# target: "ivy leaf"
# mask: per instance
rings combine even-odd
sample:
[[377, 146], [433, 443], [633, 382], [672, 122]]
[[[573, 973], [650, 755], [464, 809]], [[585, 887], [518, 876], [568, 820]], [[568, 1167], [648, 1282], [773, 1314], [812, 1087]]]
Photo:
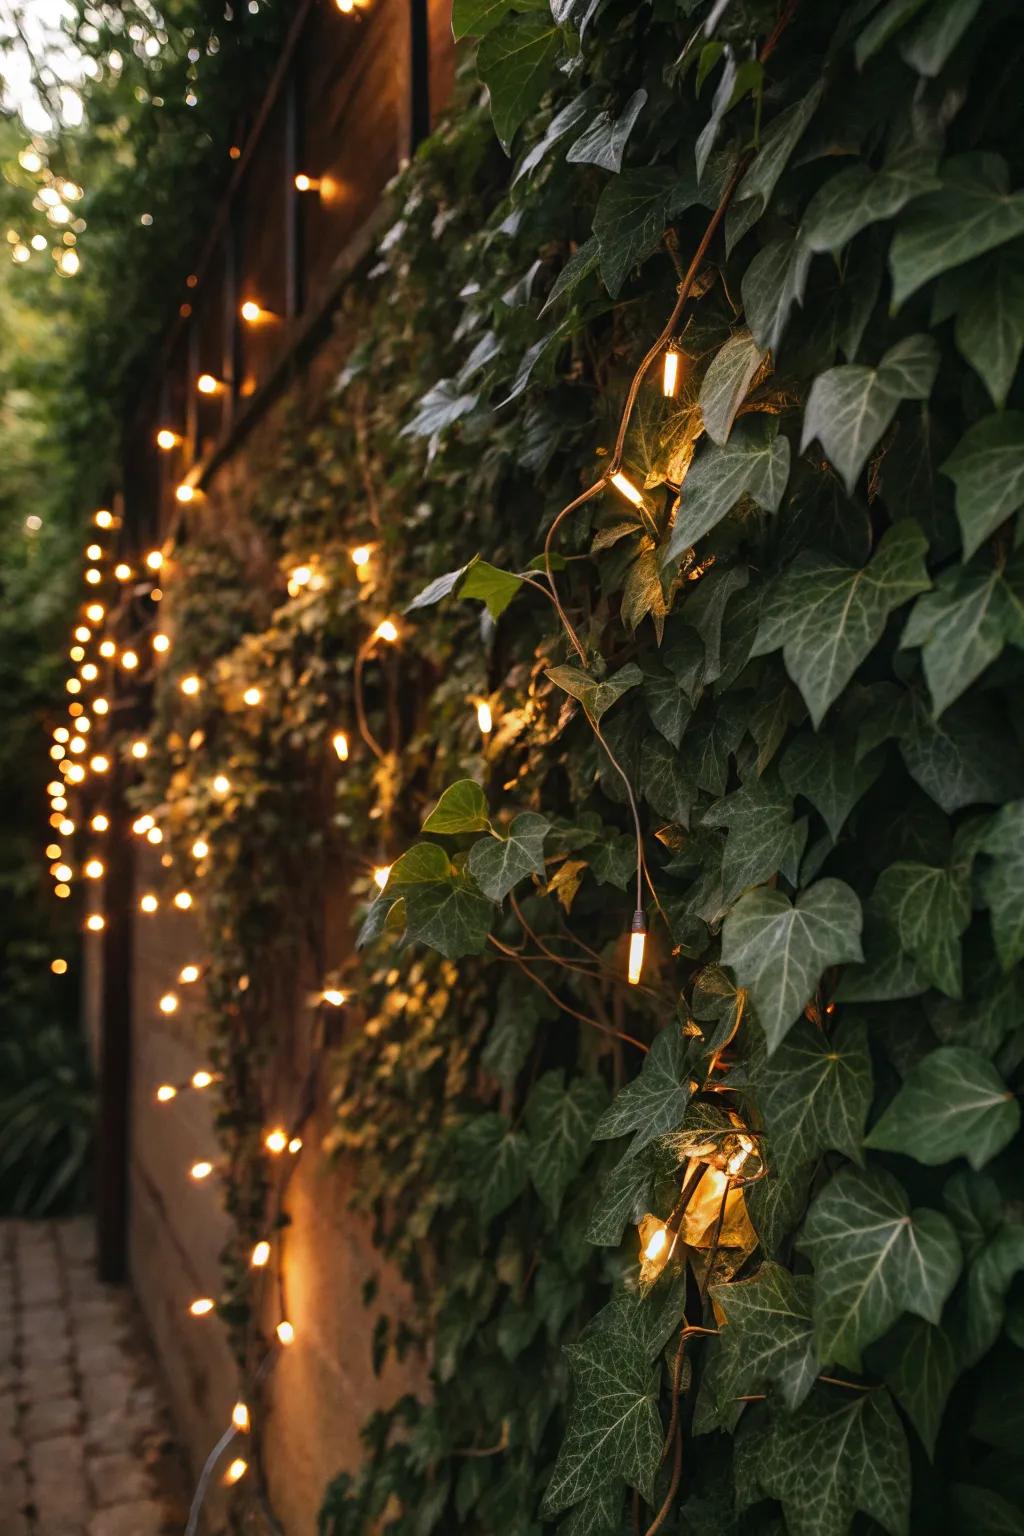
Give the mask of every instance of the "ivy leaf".
[[587, 1240], [597, 1246], [616, 1246], [621, 1242], [626, 1225], [637, 1224], [653, 1203], [654, 1191], [659, 1181], [672, 1175], [679, 1162], [674, 1154], [662, 1141], [654, 1141], [636, 1156], [621, 1159], [604, 1178], [592, 1211], [587, 1231]]
[[824, 1151], [838, 1151], [858, 1163], [862, 1162], [861, 1142], [873, 1092], [871, 1061], [865, 1024], [857, 1018], [843, 1018], [831, 1037], [805, 1019], [800, 1019], [770, 1058], [758, 1052], [749, 1066], [750, 1082], [765, 1125], [773, 1168], [783, 1179], [816, 1162]]
[[902, 648], [920, 646], [922, 666], [937, 717], [999, 656], [1006, 641], [1024, 646], [1024, 562], [1019, 555], [1005, 568], [983, 564], [973, 568], [956, 565], [941, 574], [933, 591], [919, 598], [911, 611], [901, 641]]
[[838, 838], [850, 812], [878, 777], [883, 765], [881, 753], [875, 752], [859, 759], [841, 734], [818, 734], [805, 730], [791, 742], [780, 762], [780, 775], [790, 795], [802, 795], [823, 818], [834, 842]]
[[874, 892], [873, 906], [894, 924], [902, 950], [918, 962], [930, 982], [949, 996], [962, 996], [960, 936], [969, 924], [971, 915], [970, 887], [967, 872], [961, 867], [943, 868], [902, 860], [881, 872]]
[[460, 589], [459, 597], [480, 599], [484, 602], [492, 618], [498, 619], [522, 586], [523, 576], [498, 568], [483, 560], [477, 560], [470, 563]]
[[643, 695], [649, 718], [654, 726], [670, 745], [678, 749], [686, 726], [692, 716], [693, 708], [691, 701], [673, 674], [655, 664], [644, 670]]
[[821, 1359], [859, 1371], [862, 1349], [886, 1332], [905, 1310], [936, 1324], [961, 1269], [961, 1250], [948, 1218], [927, 1208], [911, 1211], [905, 1191], [893, 1176], [878, 1170], [866, 1171], [847, 1167], [836, 1174], [813, 1201], [796, 1246], [814, 1263], [816, 1332]]
[[814, 252], [838, 252], [863, 229], [875, 223], [895, 217], [909, 201], [941, 185], [933, 173], [936, 157], [929, 148], [911, 144], [889, 158], [881, 170], [876, 172], [862, 162], [848, 167], [826, 181], [811, 200], [801, 221], [800, 232], [804, 244]]
[[[791, 106], [777, 115], [762, 136], [758, 152], [736, 189], [730, 211], [734, 226], [737, 215], [744, 231], [760, 218], [768, 205], [777, 182], [820, 104], [824, 84], [820, 80], [802, 97]], [[730, 252], [738, 237], [734, 228], [730, 227], [728, 245]]]
[[582, 95], [575, 97], [551, 118], [542, 138], [530, 148], [518, 165], [511, 181], [513, 187], [525, 176], [529, 176], [543, 161], [553, 146], [566, 136], [579, 123], [589, 110], [592, 102], [592, 93], [586, 90]]
[[624, 1487], [620, 1480], [614, 1480], [596, 1488], [587, 1494], [582, 1503], [575, 1506], [565, 1520], [558, 1528], [558, 1536], [617, 1536], [620, 1530], [624, 1497]]
[[497, 137], [508, 155], [516, 129], [537, 109], [548, 85], [552, 68], [561, 46], [561, 33], [549, 14], [509, 15], [484, 37], [477, 51], [477, 72], [489, 91], [492, 117]]
[[540, 312], [541, 319], [563, 295], [573, 291], [589, 274], [598, 268], [600, 257], [600, 247], [596, 236], [591, 236], [568, 259], [555, 281], [544, 305]]
[[820, 1368], [815, 1351], [812, 1312], [813, 1281], [810, 1276], [794, 1276], [777, 1263], [765, 1262], [753, 1277], [728, 1284], [712, 1285], [709, 1290], [717, 1312], [724, 1316], [708, 1384], [717, 1408], [713, 1423], [703, 1422], [698, 1433], [720, 1424], [733, 1428], [743, 1406], [737, 1399], [774, 1385], [787, 1409], [797, 1409], [810, 1393]]
[[604, 680], [594, 678], [576, 667], [565, 665], [547, 669], [545, 675], [561, 689], [577, 699], [592, 718], [598, 722], [612, 705], [627, 691], [643, 682], [643, 673], [635, 663], [629, 663]]
[[620, 171], [625, 148], [639, 115], [648, 99], [647, 91], [639, 88], [628, 100], [618, 118], [613, 119], [608, 111], [599, 112], [583, 134], [571, 145], [566, 154], [566, 162], [594, 164], [616, 173]]
[[608, 1327], [594, 1330], [567, 1350], [575, 1391], [564, 1438], [540, 1512], [549, 1517], [577, 1503], [611, 1478], [621, 1477], [650, 1501], [661, 1454], [663, 1430], [657, 1404], [661, 1365], [651, 1366], [632, 1333], [621, 1328]]
[[481, 37], [498, 25], [510, 11], [548, 10], [547, 0], [452, 0], [452, 31], [454, 39], [458, 41], [466, 37]]
[[593, 232], [599, 244], [601, 276], [611, 297], [617, 296], [630, 270], [649, 256], [659, 243], [671, 218], [698, 201], [696, 184], [663, 166], [623, 171], [605, 186], [597, 205], [593, 223]]
[[899, 740], [899, 748], [911, 777], [948, 814], [974, 803], [997, 804], [1020, 793], [1024, 782], [1019, 749], [1008, 738], [1003, 721], [990, 701], [975, 695], [964, 697], [947, 710], [940, 721], [933, 721], [923, 709], [915, 710], [909, 729]]
[[950, 1486], [953, 1518], [957, 1519], [961, 1530], [970, 1531], [972, 1536], [1024, 1536], [1024, 1519], [1017, 1498], [1012, 1502], [992, 1488], [956, 1483]]
[[419, 843], [410, 848], [391, 865], [383, 895], [394, 895], [410, 885], [443, 882], [450, 878], [452, 871], [451, 863], [443, 848], [433, 843]]
[[1003, 1224], [990, 1236], [974, 1259], [968, 1272], [966, 1299], [966, 1330], [960, 1342], [961, 1361], [966, 1367], [977, 1363], [998, 1339], [1006, 1317], [1006, 1295], [1014, 1279], [1024, 1268], [1024, 1225], [1015, 1220]]
[[658, 814], [682, 826], [688, 826], [690, 807], [695, 796], [694, 783], [686, 771], [683, 759], [661, 736], [648, 736], [645, 740], [641, 763], [640, 786], [642, 795]]
[[595, 1124], [608, 1098], [603, 1082], [597, 1077], [575, 1077], [565, 1089], [563, 1073], [559, 1070], [545, 1073], [534, 1086], [527, 1101], [525, 1117], [530, 1142], [529, 1165], [531, 1181], [553, 1218], [557, 1218], [566, 1191], [586, 1158]]
[[633, 1158], [657, 1138], [677, 1128], [682, 1119], [695, 1087], [687, 1066], [687, 1046], [679, 1028], [670, 1023], [659, 1033], [645, 1059], [639, 1075], [623, 1087], [598, 1122], [593, 1133], [595, 1141], [636, 1133], [624, 1160]]
[[472, 885], [453, 877], [444, 883], [411, 885], [405, 893], [407, 935], [411, 939], [417, 939], [435, 949], [449, 959], [480, 953], [485, 945], [494, 911], [490, 903]]
[[531, 873], [543, 876], [545, 872], [543, 841], [551, 826], [545, 817], [526, 811], [513, 819], [506, 838], [485, 838], [474, 844], [469, 853], [468, 863], [470, 872], [480, 889], [493, 901], [499, 903], [517, 883]]
[[931, 5], [908, 39], [901, 44], [900, 51], [904, 60], [926, 78], [935, 78], [941, 71], [980, 8], [982, 0], [941, 0], [941, 3]]
[[463, 779], [448, 787], [423, 823], [423, 830], [435, 833], [452, 835], [467, 832], [476, 832], [488, 830], [490, 825], [487, 804], [482, 788], [474, 779]]
[[481, 1223], [485, 1224], [506, 1209], [526, 1188], [528, 1177], [528, 1143], [525, 1135], [511, 1129], [505, 1116], [492, 1112], [475, 1115], [456, 1132], [456, 1146], [462, 1170], [462, 1181], [468, 1198], [476, 1205]]
[[718, 524], [742, 496], [749, 495], [764, 511], [777, 511], [786, 487], [790, 465], [790, 445], [786, 436], [778, 435], [775, 422], [759, 422], [741, 423], [722, 447], [712, 444], [696, 455], [685, 477], [673, 526], [663, 560], [666, 565]]
[[773, 352], [777, 351], [793, 306], [802, 304], [812, 253], [797, 234], [775, 240], [761, 250], [747, 268], [741, 283], [741, 294], [746, 320], [758, 345]]
[[982, 378], [997, 409], [1002, 409], [1016, 372], [1024, 342], [1024, 272], [1019, 264], [1004, 256], [997, 261], [993, 270], [972, 288], [968, 300], [958, 313], [955, 329], [956, 344], [962, 355]]
[[770, 1168], [768, 1174], [747, 1187], [744, 1192], [747, 1209], [764, 1254], [773, 1257], [777, 1256], [788, 1238], [799, 1224], [806, 1209], [814, 1170], [806, 1166], [784, 1176], [776, 1168]]
[[1024, 956], [1024, 801], [1017, 801], [1003, 806], [993, 817], [982, 846], [991, 858], [991, 864], [983, 871], [979, 882], [982, 896], [989, 909], [996, 952], [1003, 970], [1007, 972]]
[[909, 1453], [903, 1427], [885, 1391], [815, 1393], [792, 1414], [778, 1409], [771, 1413], [769, 1433], [754, 1438], [745, 1433], [736, 1452], [748, 1461], [748, 1475], [756, 1493], [782, 1501], [788, 1536], [847, 1536], [859, 1509], [893, 1536], [906, 1536], [909, 1516], [911, 1474]]
[[442, 379], [421, 398], [416, 414], [401, 430], [400, 436], [432, 437], [474, 409], [479, 399], [479, 395], [460, 392], [456, 380]]
[[700, 389], [699, 402], [706, 430], [710, 438], [721, 447], [727, 441], [738, 411], [766, 354], [748, 330], [740, 330], [729, 337], [709, 365]]
[[952, 158], [941, 167], [941, 187], [917, 201], [901, 218], [890, 246], [889, 261], [893, 284], [892, 304], [896, 309], [926, 281], [1024, 233], [1024, 192], [1008, 193], [1008, 166], [1000, 156], [989, 153], [972, 153]]
[[880, 1372], [896, 1400], [912, 1422], [929, 1456], [933, 1459], [935, 1442], [947, 1400], [957, 1375], [956, 1355], [949, 1337], [942, 1328], [917, 1317], [904, 1317], [878, 1347]]
[[722, 864], [723, 903], [731, 904], [741, 892], [769, 878], [780, 871], [794, 884], [807, 836], [806, 818], [794, 823], [792, 800], [777, 781], [763, 778], [752, 780], [711, 807], [703, 817], [703, 825], [728, 828], [728, 832]]
[[965, 559], [970, 559], [985, 539], [1024, 503], [1024, 412], [1008, 411], [988, 416], [970, 427], [941, 468], [956, 486], [956, 513], [962, 535]]
[[801, 451], [816, 437], [830, 461], [842, 476], [847, 493], [851, 494], [869, 455], [890, 424], [902, 399], [926, 400], [929, 396], [938, 367], [939, 350], [930, 336], [918, 335], [903, 339], [887, 351], [876, 368], [858, 364], [839, 365], [818, 375], [812, 384], [805, 409]]
[[803, 553], [768, 591], [751, 655], [757, 656], [782, 648], [786, 669], [805, 699], [815, 727], [882, 635], [889, 613], [930, 585], [923, 557], [928, 543], [917, 524], [906, 519], [888, 528], [870, 562], [860, 569], [827, 562], [823, 557]]
[[991, 1063], [977, 1051], [963, 1047], [945, 1046], [931, 1052], [908, 1072], [898, 1093], [866, 1139], [866, 1144], [882, 1150], [902, 1152], [927, 1165], [937, 1165], [963, 1155], [977, 1171], [1011, 1140], [1020, 1126], [1020, 1107]]
[[749, 991], [771, 1055], [805, 1007], [827, 967], [861, 959], [861, 906], [852, 889], [841, 881], [826, 878], [800, 894], [794, 904], [779, 890], [759, 888], [745, 894], [727, 916], [722, 931], [722, 962], [732, 968], [738, 983]]
[[882, 6], [876, 9], [867, 24], [857, 37], [854, 52], [858, 70], [862, 70], [864, 66], [916, 12], [920, 10], [926, 0], [887, 0]]

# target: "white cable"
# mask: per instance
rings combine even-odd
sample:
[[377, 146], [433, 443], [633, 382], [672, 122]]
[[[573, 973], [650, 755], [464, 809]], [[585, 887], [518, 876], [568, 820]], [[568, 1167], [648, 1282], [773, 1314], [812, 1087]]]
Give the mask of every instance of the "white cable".
[[205, 1463], [194, 1494], [184, 1536], [196, 1536], [199, 1519], [206, 1494], [218, 1460], [239, 1432], [232, 1424], [223, 1434], [210, 1453]]

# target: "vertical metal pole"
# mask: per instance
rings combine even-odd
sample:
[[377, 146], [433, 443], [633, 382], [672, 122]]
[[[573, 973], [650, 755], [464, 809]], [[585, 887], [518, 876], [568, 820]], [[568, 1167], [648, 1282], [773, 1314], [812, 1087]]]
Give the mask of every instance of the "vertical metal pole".
[[124, 798], [124, 769], [120, 764], [114, 770], [110, 808], [108, 856], [104, 887], [106, 926], [102, 935], [102, 972], [100, 984], [100, 1035], [97, 1070], [98, 1122], [96, 1156], [96, 1203], [98, 1270], [101, 1280], [112, 1282], [124, 1279], [127, 1261], [132, 1023], [133, 917], [134, 854], [129, 811]]
[[431, 126], [430, 105], [429, 0], [410, 0], [410, 140], [408, 151], [411, 156], [419, 143], [429, 135]]
[[288, 319], [294, 319], [301, 311], [304, 299], [303, 262], [302, 200], [295, 187], [295, 177], [301, 168], [302, 146], [301, 96], [300, 84], [301, 55], [298, 47], [294, 55], [285, 88], [284, 207], [285, 314]]
[[223, 261], [223, 338], [222, 377], [227, 380], [227, 388], [222, 396], [223, 406], [220, 431], [227, 432], [233, 422], [240, 383], [239, 375], [241, 358], [239, 305], [239, 257], [240, 249], [237, 203], [233, 203], [227, 221], [224, 234]]

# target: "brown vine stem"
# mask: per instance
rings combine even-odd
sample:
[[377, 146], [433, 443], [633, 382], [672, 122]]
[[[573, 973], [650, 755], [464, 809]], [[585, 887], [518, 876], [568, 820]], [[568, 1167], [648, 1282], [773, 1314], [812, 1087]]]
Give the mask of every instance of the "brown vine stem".
[[517, 951], [507, 946], [495, 938], [493, 934], [488, 934], [489, 942], [506, 958], [516, 965], [563, 1012], [607, 1035], [620, 1039], [633, 1045], [646, 1054], [649, 1047], [636, 1038], [611, 1026], [582, 1013], [572, 1007], [551, 990], [541, 978], [527, 966]]
[[373, 643], [372, 639], [362, 643], [357, 652], [354, 666], [353, 681], [353, 695], [357, 724], [361, 738], [381, 764], [386, 761], [387, 754], [371, 730], [366, 715], [363, 688], [363, 670], [365, 663], [372, 651]]
[[577, 973], [593, 981], [602, 980], [609, 985], [627, 987], [631, 990], [642, 991], [653, 997], [657, 995], [651, 987], [634, 987], [620, 976], [606, 967], [599, 956], [595, 956], [595, 965], [569, 960], [552, 950], [528, 923], [514, 895], [510, 891], [509, 898], [511, 907], [525, 934], [537, 947], [542, 954], [538, 957], [521, 955], [523, 959], [546, 959], [568, 971]]

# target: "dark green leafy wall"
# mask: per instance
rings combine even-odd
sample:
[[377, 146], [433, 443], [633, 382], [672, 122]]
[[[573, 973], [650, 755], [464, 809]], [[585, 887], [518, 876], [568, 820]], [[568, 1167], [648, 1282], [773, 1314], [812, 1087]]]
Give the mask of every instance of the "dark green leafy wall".
[[[352, 994], [345, 1042], [332, 1056], [335, 1152], [351, 1160], [382, 1246], [414, 1284], [418, 1310], [381, 1327], [367, 1348], [430, 1348], [435, 1392], [370, 1422], [366, 1469], [327, 1491], [323, 1532], [679, 1532], [1018, 1531], [1022, 1489], [1017, 1447], [1023, 1338], [1019, 1128], [1024, 788], [1019, 709], [1024, 582], [1013, 519], [1024, 497], [1024, 425], [1016, 371], [1024, 335], [1024, 197], [1019, 160], [1021, 28], [1013, 6], [976, 0], [804, 5], [464, 1], [455, 28], [473, 36], [503, 156], [473, 88], [396, 187], [399, 217], [339, 322], [347, 363], [312, 423], [301, 402], [268, 460], [244, 551], [200, 509], [169, 585], [176, 648], [160, 701], [146, 794], [182, 855], [200, 834], [213, 849], [203, 883], [240, 1257], [262, 1229], [257, 1053], [266, 1049], [282, 962], [317, 925], [323, 882], [344, 870], [362, 912], [361, 951], [323, 974]], [[637, 803], [649, 937], [641, 984], [624, 979], [637, 859], [632, 802]], [[207, 681], [197, 704], [183, 704], [174, 680], [195, 666]], [[681, 355], [678, 394], [660, 389], [665, 342]], [[245, 1318], [244, 1265], [230, 1267], [227, 1306]], [[386, 616], [399, 624], [397, 645], [372, 637]], [[629, 500], [607, 482], [620, 469], [640, 494]], [[339, 725], [351, 739], [344, 765], [330, 747]], [[475, 722], [481, 699], [495, 715], [486, 739]], [[250, 595], [275, 573], [275, 603]], [[350, 550], [372, 549], [360, 581]], [[370, 868], [392, 867], [380, 896]], [[237, 702], [255, 682], [261, 709]]]

